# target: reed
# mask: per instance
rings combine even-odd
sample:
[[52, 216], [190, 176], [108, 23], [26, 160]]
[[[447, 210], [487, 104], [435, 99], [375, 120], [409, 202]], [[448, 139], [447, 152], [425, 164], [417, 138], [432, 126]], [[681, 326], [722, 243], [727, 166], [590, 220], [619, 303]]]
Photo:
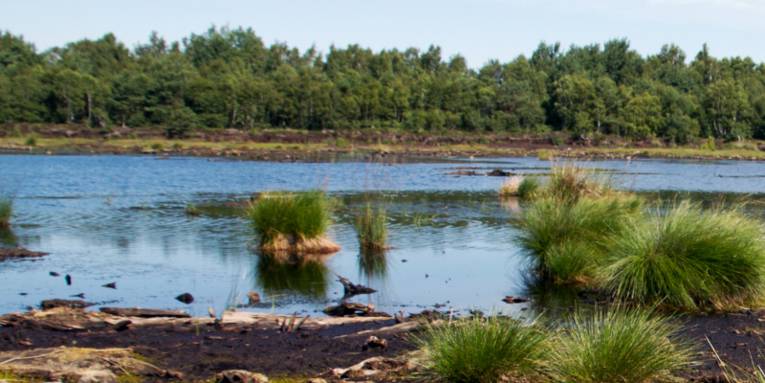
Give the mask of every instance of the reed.
[[379, 251], [385, 249], [387, 242], [386, 213], [384, 209], [380, 208], [374, 208], [368, 203], [361, 213], [356, 217], [355, 226], [359, 243], [361, 249], [368, 250]]

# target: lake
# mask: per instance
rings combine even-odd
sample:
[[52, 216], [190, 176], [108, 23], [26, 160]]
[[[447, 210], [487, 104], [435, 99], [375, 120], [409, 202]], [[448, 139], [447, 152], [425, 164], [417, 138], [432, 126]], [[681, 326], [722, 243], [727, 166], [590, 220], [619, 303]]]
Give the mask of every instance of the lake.
[[[526, 305], [507, 305], [500, 300], [507, 295], [527, 295], [526, 260], [514, 241], [515, 231], [507, 222], [523, 207], [516, 203], [500, 201], [497, 191], [504, 177], [456, 175], [471, 171], [481, 174], [496, 169], [523, 174], [548, 172], [552, 163], [534, 158], [493, 158], [372, 162], [352, 158], [333, 162], [311, 163], [256, 162], [206, 158], [134, 156], [41, 156], [4, 155], [0, 157], [0, 195], [14, 198], [12, 233], [0, 237], [5, 246], [17, 245], [51, 254], [38, 260], [17, 260], [0, 263], [0, 313], [23, 310], [49, 298], [67, 298], [83, 292], [87, 300], [101, 305], [188, 309], [193, 315], [206, 315], [209, 306], [219, 311], [243, 301], [248, 291], [259, 291], [264, 301], [252, 311], [319, 315], [322, 308], [339, 300], [343, 290], [336, 276], [340, 275], [377, 289], [379, 293], [353, 298], [356, 302], [376, 304], [377, 310], [415, 312], [430, 308], [463, 312], [473, 309], [516, 314], [526, 309]], [[343, 249], [324, 263], [302, 267], [271, 264], [252, 251], [255, 236], [247, 221], [239, 216], [190, 216], [185, 212], [188, 204], [221, 203], [246, 199], [254, 193], [271, 190], [324, 189], [340, 202], [329, 234]], [[662, 191], [661, 197], [672, 199], [672, 192], [689, 192], [690, 197], [705, 200], [745, 197], [754, 202], [747, 209], [762, 217], [765, 182], [765, 164], [741, 161], [694, 162], [690, 161], [639, 160], [577, 162], [582, 166], [595, 168], [620, 188], [650, 193]], [[384, 205], [388, 213], [390, 249], [383, 257], [360, 254], [353, 225], [354, 215], [368, 202]], [[188, 306], [173, 298], [188, 291], [196, 300]], [[64, 282], [65, 273], [73, 276], [71, 287]], [[116, 290], [101, 286], [116, 281]]]

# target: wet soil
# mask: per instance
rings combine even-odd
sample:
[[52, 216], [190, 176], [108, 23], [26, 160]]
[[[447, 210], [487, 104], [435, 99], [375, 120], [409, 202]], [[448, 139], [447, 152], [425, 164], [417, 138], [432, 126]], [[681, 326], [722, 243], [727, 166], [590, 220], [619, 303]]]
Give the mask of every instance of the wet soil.
[[[217, 323], [211, 320], [165, 318], [148, 320], [128, 326], [83, 325], [81, 321], [74, 331], [60, 326], [37, 325], [33, 322], [20, 322], [0, 328], [0, 351], [14, 351], [63, 346], [97, 348], [130, 348], [161, 368], [181, 372], [187, 381], [206, 379], [223, 370], [240, 369], [260, 372], [272, 377], [285, 376], [327, 376], [329, 369], [350, 366], [374, 356], [393, 357], [415, 349], [409, 331], [390, 331], [397, 321], [387, 318], [355, 320], [326, 323], [310, 320], [308, 325], [292, 332], [285, 331], [273, 318], [260, 320], [250, 323]], [[765, 364], [765, 311], [688, 316], [677, 318], [683, 328], [680, 336], [692, 344], [696, 350], [696, 363], [681, 375], [692, 382], [721, 382], [722, 372], [710, 346], [712, 344], [723, 361], [735, 369], [750, 369], [754, 366]], [[376, 335], [387, 342], [386, 348], [369, 348], [364, 346], [371, 335]]]
[[[393, 357], [415, 349], [408, 330], [389, 331], [396, 322], [390, 318], [351, 320], [340, 322], [325, 322], [310, 320], [306, 326], [291, 332], [284, 331], [273, 318], [260, 319], [250, 323], [225, 322], [221, 324], [210, 320], [157, 318], [127, 326], [79, 325], [77, 330], [62, 330], [62, 327], [36, 325], [32, 322], [20, 322], [0, 328], [0, 351], [14, 351], [63, 346], [97, 348], [130, 348], [161, 368], [181, 372], [187, 381], [206, 379], [223, 370], [240, 369], [260, 372], [272, 377], [285, 376], [328, 376], [329, 369], [350, 366], [375, 356]], [[765, 311], [689, 316], [678, 318], [684, 328], [681, 335], [695, 347], [697, 362], [681, 375], [692, 382], [719, 382], [722, 372], [709, 344], [713, 345], [723, 361], [734, 368], [750, 369], [765, 362], [763, 350], [765, 346]], [[364, 346], [371, 335], [375, 335], [387, 342], [386, 348], [369, 348]]]
[[682, 335], [688, 338], [699, 353], [698, 361], [701, 363], [692, 367], [683, 375], [691, 381], [698, 382], [721, 382], [721, 370], [712, 350], [710, 342], [724, 363], [734, 370], [742, 369], [751, 371], [754, 366], [765, 366], [765, 311], [745, 311], [738, 313], [720, 314], [679, 318], [683, 325]]
[[[405, 333], [378, 333], [374, 331], [396, 324], [393, 319], [380, 319], [346, 323], [305, 327], [293, 332], [282, 332], [278, 326], [269, 323], [237, 324], [225, 323], [219, 326], [212, 322], [202, 323], [190, 320], [166, 320], [139, 326], [130, 326], [120, 332], [119, 327], [106, 327], [98, 326], [82, 331], [57, 331], [30, 325], [15, 326], [0, 328], [0, 351], [27, 350], [35, 348], [67, 346], [94, 348], [115, 348], [129, 347], [159, 367], [181, 372], [185, 381], [204, 380], [223, 370], [240, 369], [260, 372], [272, 377], [285, 376], [296, 376], [309, 377], [325, 374], [332, 368], [347, 367], [374, 356], [394, 356], [414, 349]], [[366, 340], [375, 333], [387, 341], [387, 348], [365, 348]]]

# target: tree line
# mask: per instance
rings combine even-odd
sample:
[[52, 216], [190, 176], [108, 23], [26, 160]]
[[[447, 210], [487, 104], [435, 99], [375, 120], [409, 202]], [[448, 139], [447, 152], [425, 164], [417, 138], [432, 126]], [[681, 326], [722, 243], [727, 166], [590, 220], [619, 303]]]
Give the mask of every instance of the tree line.
[[389, 128], [418, 132], [483, 131], [525, 134], [564, 131], [579, 139], [611, 134], [638, 140], [657, 138], [683, 144], [699, 136], [726, 139], [765, 138], [765, 66], [747, 57], [713, 58], [706, 45], [690, 61], [676, 45], [665, 45], [659, 53], [642, 57], [623, 39], [565, 49], [558, 44], [541, 43], [529, 58], [522, 55], [507, 63], [494, 60], [472, 70], [461, 55], [444, 59], [440, 48], [373, 51], [354, 44], [344, 48], [331, 47], [324, 55], [313, 48], [303, 51], [280, 42], [267, 45], [250, 29], [211, 28], [204, 34], [193, 34], [179, 42], [168, 42], [154, 32], [146, 43], [130, 49], [109, 33], [96, 40], [82, 40], [40, 52], [20, 36], [7, 32], [0, 33], [0, 123], [79, 123], [106, 130], [116, 126], [155, 126], [174, 137], [194, 128], [255, 129], [269, 127], [286, 127], [307, 130]]

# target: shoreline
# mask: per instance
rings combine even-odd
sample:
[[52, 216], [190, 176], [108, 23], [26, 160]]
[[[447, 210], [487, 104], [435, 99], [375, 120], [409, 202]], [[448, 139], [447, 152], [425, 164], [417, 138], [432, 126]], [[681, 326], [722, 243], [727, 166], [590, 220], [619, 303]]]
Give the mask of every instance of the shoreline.
[[96, 155], [100, 154], [215, 157], [262, 161], [309, 161], [318, 162], [331, 161], [339, 157], [356, 157], [374, 160], [385, 160], [398, 157], [444, 158], [455, 157], [536, 157], [543, 160], [560, 159], [604, 160], [613, 159], [649, 159], [728, 160], [765, 161], [765, 144], [756, 140], [725, 144], [721, 148], [711, 149], [690, 145], [673, 147], [650, 144], [632, 144], [614, 139], [600, 145], [584, 145], [571, 142], [553, 145], [550, 137], [484, 133], [471, 135], [461, 133], [437, 134], [419, 134], [377, 131], [324, 131], [268, 130], [249, 132], [235, 130], [197, 131], [182, 139], [168, 139], [157, 134], [156, 129], [115, 129], [112, 133], [100, 134], [93, 129], [80, 126], [26, 126], [20, 127], [4, 125], [0, 131], [0, 154], [69, 155]]
[[[206, 381], [223, 371], [239, 369], [265, 374], [276, 381], [304, 382], [317, 377], [330, 381], [355, 381], [356, 377], [368, 382], [411, 381], [418, 371], [418, 351], [412, 337], [424, 326], [445, 319], [447, 314], [412, 315], [407, 318], [353, 317], [315, 317], [227, 311], [218, 318], [190, 317], [158, 317], [146, 318], [60, 307], [47, 310], [13, 313], [0, 316], [0, 356], [37, 355], [2, 367], [19, 375], [48, 378], [54, 378], [63, 373], [53, 354], [65, 352], [68, 365], [75, 359], [78, 370], [69, 373], [83, 374], [98, 370], [103, 374], [128, 375], [143, 381]], [[697, 353], [696, 362], [679, 375], [691, 382], [716, 381], [723, 376], [710, 344], [726, 363], [746, 369], [752, 368], [752, 352], [759, 349], [761, 334], [765, 333], [765, 311], [744, 310], [732, 313], [687, 315], [676, 318], [681, 327], [680, 335], [693, 345]], [[123, 361], [119, 370], [88, 360], [95, 353], [98, 359], [131, 357], [144, 363], [140, 369], [123, 369], [130, 364]], [[348, 366], [378, 364], [376, 368], [366, 366], [367, 375], [354, 376]], [[374, 346], [375, 339], [384, 341], [382, 346]]]

